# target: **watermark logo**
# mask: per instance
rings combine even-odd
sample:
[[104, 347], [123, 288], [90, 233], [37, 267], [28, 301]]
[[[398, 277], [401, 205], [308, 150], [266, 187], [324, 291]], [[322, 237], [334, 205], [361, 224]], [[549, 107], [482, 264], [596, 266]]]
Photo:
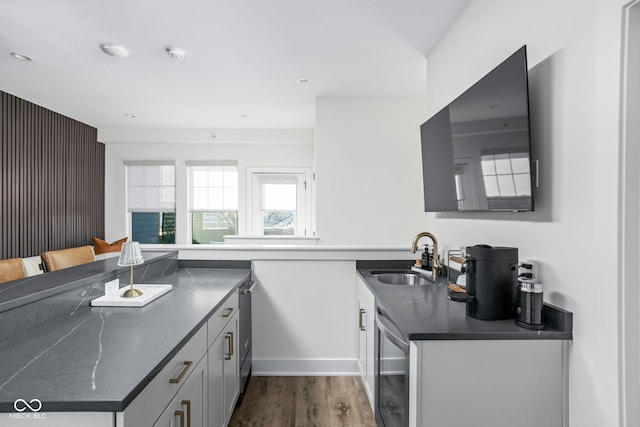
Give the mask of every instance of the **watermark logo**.
[[42, 408], [42, 402], [38, 399], [32, 399], [28, 402], [23, 399], [17, 399], [14, 403], [14, 409], [18, 412], [23, 412], [28, 409], [32, 412], [39, 412]]
[[41, 411], [43, 407], [42, 402], [38, 399], [32, 399], [28, 401], [21, 398], [14, 401], [13, 406], [16, 412], [14, 413], [9, 413], [8, 416], [10, 420], [47, 420], [47, 414], [39, 411]]

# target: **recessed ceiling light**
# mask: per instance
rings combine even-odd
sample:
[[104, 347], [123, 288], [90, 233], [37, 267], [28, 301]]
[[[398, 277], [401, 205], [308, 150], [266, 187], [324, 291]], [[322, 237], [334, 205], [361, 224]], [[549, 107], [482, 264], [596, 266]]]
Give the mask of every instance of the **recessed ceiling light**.
[[15, 58], [22, 61], [28, 62], [32, 62], [35, 60], [31, 57], [26, 55], [13, 52], [10, 54]]
[[136, 116], [132, 114], [126, 113], [124, 116], [127, 118], [132, 119], [136, 118]]
[[244, 113], [240, 113], [239, 115], [238, 113], [238, 117], [243, 118], [247, 118], [248, 116], [248, 115]]
[[110, 56], [121, 58], [126, 58], [129, 54], [129, 53], [126, 48], [123, 47], [118, 45], [104, 44], [99, 46], [100, 47], [104, 53]]
[[183, 50], [179, 48], [173, 47], [167, 47], [166, 50], [170, 58], [178, 60], [183, 60], [186, 54], [187, 53]]
[[307, 83], [311, 80], [309, 78], [304, 76], [301, 76], [296, 79], [296, 81], [299, 83]]

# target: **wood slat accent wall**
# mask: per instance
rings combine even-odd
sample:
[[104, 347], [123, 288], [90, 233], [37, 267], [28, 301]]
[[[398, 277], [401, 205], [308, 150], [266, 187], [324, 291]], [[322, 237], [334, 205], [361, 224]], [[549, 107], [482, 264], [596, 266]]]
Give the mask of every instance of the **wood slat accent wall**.
[[38, 255], [44, 251], [91, 244], [91, 237], [104, 237], [104, 145], [97, 141], [97, 129], [1, 91], [0, 92], [0, 259]]

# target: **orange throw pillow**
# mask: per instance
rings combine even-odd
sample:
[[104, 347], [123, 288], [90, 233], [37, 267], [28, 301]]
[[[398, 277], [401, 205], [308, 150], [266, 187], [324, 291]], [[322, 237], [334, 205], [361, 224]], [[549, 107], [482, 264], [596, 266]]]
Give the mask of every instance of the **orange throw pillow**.
[[120, 252], [122, 248], [122, 244], [127, 241], [128, 237], [125, 237], [119, 240], [117, 240], [110, 244], [103, 240], [93, 236], [93, 243], [95, 250], [95, 255], [100, 254], [114, 252]]

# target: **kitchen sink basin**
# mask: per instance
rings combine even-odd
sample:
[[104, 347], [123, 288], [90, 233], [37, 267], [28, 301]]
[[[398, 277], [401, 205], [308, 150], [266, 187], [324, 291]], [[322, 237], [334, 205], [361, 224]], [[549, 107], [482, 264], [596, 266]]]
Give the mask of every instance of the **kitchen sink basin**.
[[375, 279], [382, 283], [390, 285], [430, 285], [435, 284], [433, 280], [410, 270], [403, 270], [399, 271], [374, 271], [371, 273]]

